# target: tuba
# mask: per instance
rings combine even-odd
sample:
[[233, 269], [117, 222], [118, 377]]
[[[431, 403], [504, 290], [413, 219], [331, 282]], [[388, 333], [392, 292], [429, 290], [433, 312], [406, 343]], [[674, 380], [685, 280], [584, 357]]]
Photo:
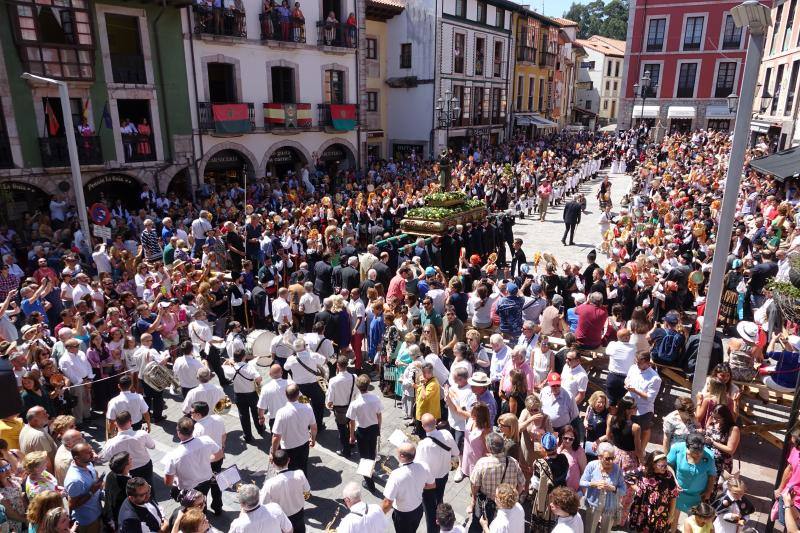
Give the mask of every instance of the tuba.
[[228, 413], [232, 407], [232, 403], [229, 397], [226, 395], [221, 398], [214, 406], [214, 414], [219, 415], [224, 415]]
[[177, 387], [180, 385], [171, 369], [156, 362], [151, 360], [144, 367], [141, 372], [142, 380], [150, 387], [159, 392], [163, 391], [173, 385]]

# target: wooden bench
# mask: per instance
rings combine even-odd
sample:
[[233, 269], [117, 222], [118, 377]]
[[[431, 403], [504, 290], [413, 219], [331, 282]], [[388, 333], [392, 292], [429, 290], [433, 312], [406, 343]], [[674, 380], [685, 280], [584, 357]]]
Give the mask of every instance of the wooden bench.
[[659, 364], [654, 362], [653, 365], [662, 377], [667, 379], [677, 385], [690, 390], [692, 389], [692, 383], [685, 375], [683, 369], [667, 365]]
[[749, 382], [733, 381], [739, 387], [742, 396], [750, 399], [757, 400], [770, 404], [774, 404], [791, 407], [793, 400], [793, 394], [772, 390], [762, 383], [756, 382]]

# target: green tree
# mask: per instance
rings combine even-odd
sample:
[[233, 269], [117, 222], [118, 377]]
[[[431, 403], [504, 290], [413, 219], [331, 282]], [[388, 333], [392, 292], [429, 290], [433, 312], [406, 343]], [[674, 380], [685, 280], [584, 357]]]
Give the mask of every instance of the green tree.
[[626, 40], [629, 4], [628, 0], [611, 0], [607, 3], [602, 0], [594, 0], [586, 4], [573, 2], [563, 16], [578, 23], [578, 37], [584, 39], [597, 35], [622, 40]]

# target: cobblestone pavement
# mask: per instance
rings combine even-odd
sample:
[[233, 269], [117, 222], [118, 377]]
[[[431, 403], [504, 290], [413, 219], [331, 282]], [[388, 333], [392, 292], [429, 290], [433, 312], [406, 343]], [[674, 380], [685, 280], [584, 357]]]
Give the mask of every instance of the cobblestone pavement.
[[[336, 512], [337, 507], [341, 508], [340, 519], [347, 512], [342, 503], [341, 492], [346, 482], [362, 480], [354, 473], [358, 462], [337, 456], [338, 438], [333, 416], [328, 416], [316, 447], [311, 450], [308, 475], [313, 494], [306, 506], [306, 523], [309, 531], [323, 531]], [[596, 221], [600, 213], [595, 195], [601, 181], [599, 178], [582, 184], [581, 190], [587, 197], [587, 211], [575, 234], [576, 246], [566, 247], [559, 242], [564, 229], [561, 219], [562, 206], [551, 207], [544, 222], [528, 218], [517, 222], [514, 233], [523, 239], [525, 252], [530, 260], [534, 251], [549, 251], [561, 262], [565, 261], [586, 263], [585, 254], [600, 242], [600, 234]], [[753, 436], [745, 436], [741, 448], [741, 469], [749, 483], [750, 493], [760, 512], [755, 518], [763, 524], [768, 504], [767, 497], [776, 472], [778, 451]], [[261, 486], [266, 472], [268, 441], [257, 436], [253, 444], [247, 445], [240, 438], [242, 433], [235, 404], [224, 418], [228, 433], [225, 466], [237, 465], [243, 479]], [[163, 475], [162, 457], [179, 442], [175, 434], [175, 422], [180, 416], [180, 398], [165, 392], [168, 420], [152, 427], [157, 447], [152, 453], [156, 478]], [[408, 430], [400, 408], [392, 399], [383, 398], [384, 420], [380, 452], [382, 456], [391, 456], [395, 450], [386, 440], [395, 429]], [[451, 476], [444, 499], [454, 507], [459, 523], [463, 521], [469, 498], [469, 484], [467, 480], [455, 484]], [[211, 517], [211, 525], [222, 531], [227, 531], [231, 521], [238, 516], [239, 508], [236, 493], [230, 490], [223, 493], [224, 513], [219, 517]], [[685, 389], [674, 387], [663, 389], [656, 408], [657, 413], [671, 412], [675, 397], [688, 394]], [[630, 178], [624, 175], [613, 175], [612, 198], [616, 207], [629, 186]], [[169, 499], [168, 492], [162, 481], [157, 480], [154, 489], [155, 498], [169, 514], [177, 504]], [[101, 439], [100, 416], [92, 421], [89, 433], [96, 439]], [[650, 448], [661, 442], [660, 421], [656, 420]], [[364, 490], [364, 498], [370, 503], [378, 503], [381, 497], [380, 493], [373, 495]], [[385, 475], [376, 481], [379, 493], [385, 484]], [[598, 253], [598, 262], [603, 266], [605, 258]], [[392, 458], [387, 465], [397, 465]], [[425, 531], [423, 520], [419, 531]]]

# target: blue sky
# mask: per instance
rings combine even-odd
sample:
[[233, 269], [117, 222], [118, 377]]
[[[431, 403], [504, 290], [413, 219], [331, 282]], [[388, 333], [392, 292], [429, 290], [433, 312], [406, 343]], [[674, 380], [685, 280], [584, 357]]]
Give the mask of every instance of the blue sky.
[[548, 16], [559, 17], [563, 15], [569, 8], [574, 1], [584, 4], [588, 3], [592, 0], [514, 0], [521, 4], [527, 4], [534, 10], [541, 13], [542, 11], [542, 7], [544, 4], [544, 14]]

